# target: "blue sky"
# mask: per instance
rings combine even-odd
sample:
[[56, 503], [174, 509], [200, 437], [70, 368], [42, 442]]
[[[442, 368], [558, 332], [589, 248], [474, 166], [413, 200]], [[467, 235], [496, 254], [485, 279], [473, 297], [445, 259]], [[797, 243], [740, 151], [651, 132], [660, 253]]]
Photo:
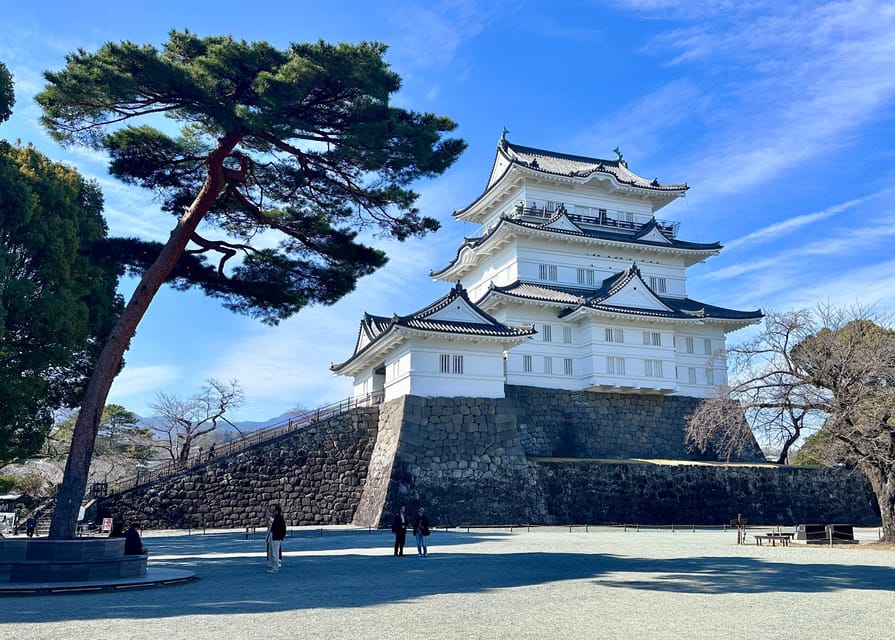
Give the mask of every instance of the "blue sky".
[[[166, 239], [171, 218], [158, 210], [149, 193], [119, 184], [109, 177], [102, 157], [91, 151], [60, 148], [40, 129], [33, 95], [42, 88], [41, 71], [63, 67], [65, 54], [79, 48], [93, 50], [110, 39], [162, 45], [171, 29], [273, 42], [379, 40], [391, 46], [386, 58], [405, 82], [395, 101], [399, 106], [451, 116], [470, 148], [443, 177], [419, 184], [421, 210], [443, 221], [442, 230], [423, 239], [381, 245], [391, 257], [389, 264], [334, 306], [310, 308], [274, 328], [231, 314], [197, 292], [162, 291], [141, 324], [109, 399], [145, 416], [157, 392], [189, 396], [209, 377], [240, 380], [248, 401], [235, 418], [260, 421], [299, 406], [313, 407], [350, 396], [350, 379], [331, 376], [328, 365], [350, 356], [362, 312], [408, 314], [444, 294], [450, 286], [432, 282], [426, 274], [449, 263], [462, 239], [477, 228], [452, 220], [451, 212], [470, 203], [483, 190], [502, 128], [519, 144], [609, 159], [618, 145], [633, 172], [668, 183], [688, 182], [690, 194], [660, 211], [659, 217], [681, 222], [681, 239], [725, 244], [722, 254], [689, 270], [688, 291], [692, 298], [732, 308], [786, 310], [824, 303], [872, 305], [884, 312], [895, 309], [895, 206], [895, 2], [753, 2], [666, 0], [595, 0], [539, 2], [489, 0], [324, 2], [134, 1], [124, 4], [85, 1], [13, 3], [0, 25], [0, 58], [15, 76], [17, 101], [14, 117], [0, 128], [0, 137], [32, 143], [53, 159], [68, 161], [102, 186], [111, 234]], [[743, 330], [730, 336], [732, 343], [748, 337]]]

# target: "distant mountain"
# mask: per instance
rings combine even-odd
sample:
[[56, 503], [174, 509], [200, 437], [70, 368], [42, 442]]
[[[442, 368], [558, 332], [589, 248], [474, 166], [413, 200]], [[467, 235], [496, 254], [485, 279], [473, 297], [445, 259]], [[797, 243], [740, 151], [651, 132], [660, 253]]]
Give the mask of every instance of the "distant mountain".
[[241, 431], [246, 432], [255, 431], [266, 428], [287, 423], [290, 417], [301, 414], [303, 412], [295, 411], [288, 411], [276, 417], [263, 421], [250, 421], [236, 422], [234, 423]]
[[[241, 421], [232, 423], [243, 433], [248, 433], [274, 426], [284, 424], [288, 421], [290, 417], [301, 414], [301, 411], [288, 411], [280, 415], [263, 421]], [[150, 428], [156, 417], [140, 417], [138, 424], [142, 427]], [[229, 432], [234, 435], [237, 435], [230, 426], [224, 423], [215, 430], [222, 433]]]

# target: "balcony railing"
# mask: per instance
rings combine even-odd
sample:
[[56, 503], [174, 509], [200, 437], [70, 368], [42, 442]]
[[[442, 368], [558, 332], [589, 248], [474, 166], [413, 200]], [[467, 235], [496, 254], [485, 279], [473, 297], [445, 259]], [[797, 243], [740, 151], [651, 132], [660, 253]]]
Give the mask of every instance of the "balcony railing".
[[[622, 216], [627, 217], [626, 212], [603, 209], [598, 209], [595, 215], [587, 215], [568, 211], [563, 203], [544, 206], [539, 206], [535, 203], [520, 202], [513, 206], [505, 213], [506, 217], [520, 219], [548, 220], [561, 212], [576, 224], [593, 227], [606, 227], [636, 232], [643, 228], [648, 222], [637, 222], [624, 219]], [[675, 238], [680, 223], [661, 220], [656, 220], [657, 225], [660, 231], [668, 237]]]
[[182, 460], [177, 460], [138, 472], [134, 477], [119, 482], [109, 488], [109, 493], [118, 493], [183, 473], [197, 467], [208, 463], [216, 458], [229, 456], [249, 448], [318, 423], [325, 422], [355, 408], [380, 405], [384, 399], [382, 391], [363, 396], [352, 398], [301, 413], [291, 417], [285, 422], [251, 432], [225, 443], [216, 444], [214, 449], [195, 453]]

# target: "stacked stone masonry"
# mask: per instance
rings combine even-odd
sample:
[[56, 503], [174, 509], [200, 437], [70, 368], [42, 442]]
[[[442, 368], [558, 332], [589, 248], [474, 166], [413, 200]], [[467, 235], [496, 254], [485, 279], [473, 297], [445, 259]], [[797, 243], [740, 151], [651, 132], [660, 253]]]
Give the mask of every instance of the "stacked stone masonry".
[[[687, 419], [695, 410], [701, 399], [683, 396], [663, 396], [555, 390], [521, 386], [506, 386], [507, 400], [516, 417], [521, 438], [527, 454], [533, 456], [587, 458], [698, 460], [716, 460], [714, 452], [703, 453], [688, 445], [683, 431]], [[735, 461], [746, 462], [765, 461], [756, 442]]]
[[146, 528], [180, 528], [195, 527], [228, 528], [265, 525], [263, 513], [274, 503], [283, 504], [290, 525], [303, 525], [348, 523], [354, 515], [366, 477], [368, 465], [376, 438], [378, 410], [374, 407], [359, 409], [243, 451], [231, 457], [219, 457], [204, 465], [185, 471], [183, 475], [106, 498], [98, 509], [111, 517], [138, 520]]
[[[806, 522], [842, 522], [870, 526], [880, 523], [863, 477], [843, 469], [809, 469], [757, 464], [757, 447], [736, 464], [702, 463], [684, 441], [684, 420], [697, 402], [689, 398], [627, 396], [508, 387], [506, 398], [430, 398], [404, 396], [378, 407], [363, 408], [245, 451], [230, 459], [222, 458], [171, 480], [107, 499], [102, 508], [114, 516], [140, 519], [147, 527], [239, 527], [263, 524], [263, 510], [273, 502], [283, 503], [289, 525], [344, 524], [387, 527], [398, 507], [426, 506], [432, 523], [444, 526], [467, 524], [724, 524], [741, 513], [752, 523], [791, 525]], [[659, 459], [680, 461], [675, 463], [645, 462]]]

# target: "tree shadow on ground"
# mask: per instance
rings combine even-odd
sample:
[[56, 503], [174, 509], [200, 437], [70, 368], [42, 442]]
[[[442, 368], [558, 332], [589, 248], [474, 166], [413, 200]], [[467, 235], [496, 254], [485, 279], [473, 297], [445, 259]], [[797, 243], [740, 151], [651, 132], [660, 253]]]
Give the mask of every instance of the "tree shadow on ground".
[[[48, 622], [110, 618], [143, 619], [185, 616], [369, 607], [443, 594], [471, 594], [564, 581], [580, 581], [574, 589], [628, 589], [698, 594], [833, 593], [842, 590], [866, 590], [895, 591], [895, 569], [881, 566], [825, 563], [787, 563], [752, 557], [691, 557], [655, 559], [618, 556], [604, 553], [522, 552], [501, 554], [497, 548], [481, 554], [454, 546], [504, 538], [508, 534], [433, 534], [432, 556], [420, 559], [408, 546], [409, 557], [397, 558], [390, 553], [390, 533], [365, 534], [350, 534], [292, 539], [307, 546], [287, 552], [280, 574], [266, 574], [262, 546], [246, 547], [247, 542], [227, 533], [213, 539], [154, 538], [149, 540], [157, 555], [151, 566], [193, 569], [202, 579], [196, 582], [160, 588], [63, 596], [16, 596], [2, 599], [5, 622]], [[387, 548], [377, 553], [360, 553], [363, 544]]]

